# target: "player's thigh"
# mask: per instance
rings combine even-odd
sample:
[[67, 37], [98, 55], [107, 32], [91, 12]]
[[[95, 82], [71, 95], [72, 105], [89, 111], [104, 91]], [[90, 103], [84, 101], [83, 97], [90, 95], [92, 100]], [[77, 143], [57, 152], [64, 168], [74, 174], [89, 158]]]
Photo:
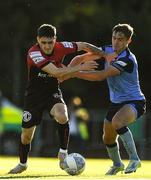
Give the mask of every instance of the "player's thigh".
[[134, 122], [137, 116], [136, 111], [130, 104], [125, 104], [121, 109], [120, 108], [118, 112], [117, 110], [117, 112], [114, 116], [112, 120], [112, 124], [115, 129], [118, 129], [124, 126], [126, 126], [131, 123]]
[[26, 128], [22, 128], [21, 139], [22, 143], [24, 144], [28, 144], [32, 141], [36, 128], [36, 126], [32, 126], [34, 127]]
[[103, 126], [103, 140], [105, 144], [114, 144], [116, 140], [117, 136], [117, 134], [115, 130], [112, 125], [112, 123], [106, 120], [105, 119]]

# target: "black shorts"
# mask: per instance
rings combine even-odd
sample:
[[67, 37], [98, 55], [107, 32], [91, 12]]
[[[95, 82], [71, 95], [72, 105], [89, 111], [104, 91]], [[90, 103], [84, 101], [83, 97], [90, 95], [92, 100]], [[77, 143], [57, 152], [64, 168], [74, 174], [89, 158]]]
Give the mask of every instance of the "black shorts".
[[137, 116], [136, 118], [138, 118], [143, 115], [146, 111], [146, 104], [145, 100], [135, 100], [133, 101], [128, 101], [121, 103], [110, 103], [109, 109], [106, 116], [106, 120], [110, 121], [111, 123], [113, 116], [114, 118], [114, 116], [124, 105], [128, 104], [134, 108], [135, 112], [136, 110]]
[[39, 91], [34, 93], [29, 94], [31, 93], [26, 92], [24, 102], [24, 109], [22, 121], [22, 127], [25, 128], [29, 128], [35, 125], [39, 125], [42, 119], [42, 117], [44, 110], [48, 110], [49, 112], [56, 103], [64, 103], [65, 105], [62, 95], [61, 91], [58, 87], [54, 92], [48, 92], [51, 90], [47, 90], [47, 91], [42, 89], [41, 91], [39, 88]]

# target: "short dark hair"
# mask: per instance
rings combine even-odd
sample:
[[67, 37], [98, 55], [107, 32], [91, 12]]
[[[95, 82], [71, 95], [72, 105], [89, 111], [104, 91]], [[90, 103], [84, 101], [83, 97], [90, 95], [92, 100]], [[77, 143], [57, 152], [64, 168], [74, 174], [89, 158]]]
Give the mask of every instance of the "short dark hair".
[[37, 30], [37, 36], [40, 37], [52, 37], [56, 36], [56, 27], [53, 26], [49, 24], [42, 24]]
[[127, 38], [128, 39], [132, 37], [134, 32], [133, 27], [128, 24], [117, 24], [119, 25], [115, 25], [112, 30], [112, 34], [114, 32], [122, 32]]

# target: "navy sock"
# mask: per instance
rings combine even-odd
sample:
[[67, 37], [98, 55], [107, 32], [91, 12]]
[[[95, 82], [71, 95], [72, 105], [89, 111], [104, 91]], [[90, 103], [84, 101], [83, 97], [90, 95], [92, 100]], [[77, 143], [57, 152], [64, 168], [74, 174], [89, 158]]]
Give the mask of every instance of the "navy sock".
[[60, 142], [60, 148], [65, 150], [68, 149], [69, 137], [69, 123], [68, 122], [64, 124], [59, 124], [58, 122], [58, 134]]
[[128, 131], [128, 127], [125, 126], [121, 128], [115, 131], [120, 135], [126, 133]]
[[25, 145], [20, 142], [19, 149], [19, 151], [20, 163], [24, 163], [23, 164], [27, 162], [27, 160], [31, 146], [31, 144], [29, 144]]

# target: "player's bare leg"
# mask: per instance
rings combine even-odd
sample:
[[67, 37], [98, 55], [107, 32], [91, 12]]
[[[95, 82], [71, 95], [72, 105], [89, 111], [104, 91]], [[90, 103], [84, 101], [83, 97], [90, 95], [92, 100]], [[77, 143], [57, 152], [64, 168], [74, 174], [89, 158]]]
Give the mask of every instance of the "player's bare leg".
[[[114, 125], [117, 130], [116, 130], [120, 137], [127, 152], [129, 156], [129, 160], [130, 160], [128, 165], [125, 170], [125, 173], [132, 173], [136, 171], [137, 169], [137, 168], [141, 167], [141, 163], [137, 153], [137, 151], [133, 137], [131, 131], [126, 125], [133, 123], [137, 117], [136, 115], [136, 111], [132, 105], [130, 104], [126, 104], [128, 105], [125, 105], [116, 113], [115, 118], [113, 121], [114, 123]], [[119, 121], [120, 119], [120, 123], [119, 125]], [[114, 121], [115, 120], [115, 123]]]
[[26, 170], [28, 166], [27, 164], [27, 160], [30, 149], [30, 144], [33, 138], [34, 133], [36, 128], [36, 126], [29, 128], [24, 128], [22, 129], [21, 140], [19, 148], [19, 151], [20, 163], [15, 167], [8, 172], [8, 174], [17, 174], [21, 173]]

